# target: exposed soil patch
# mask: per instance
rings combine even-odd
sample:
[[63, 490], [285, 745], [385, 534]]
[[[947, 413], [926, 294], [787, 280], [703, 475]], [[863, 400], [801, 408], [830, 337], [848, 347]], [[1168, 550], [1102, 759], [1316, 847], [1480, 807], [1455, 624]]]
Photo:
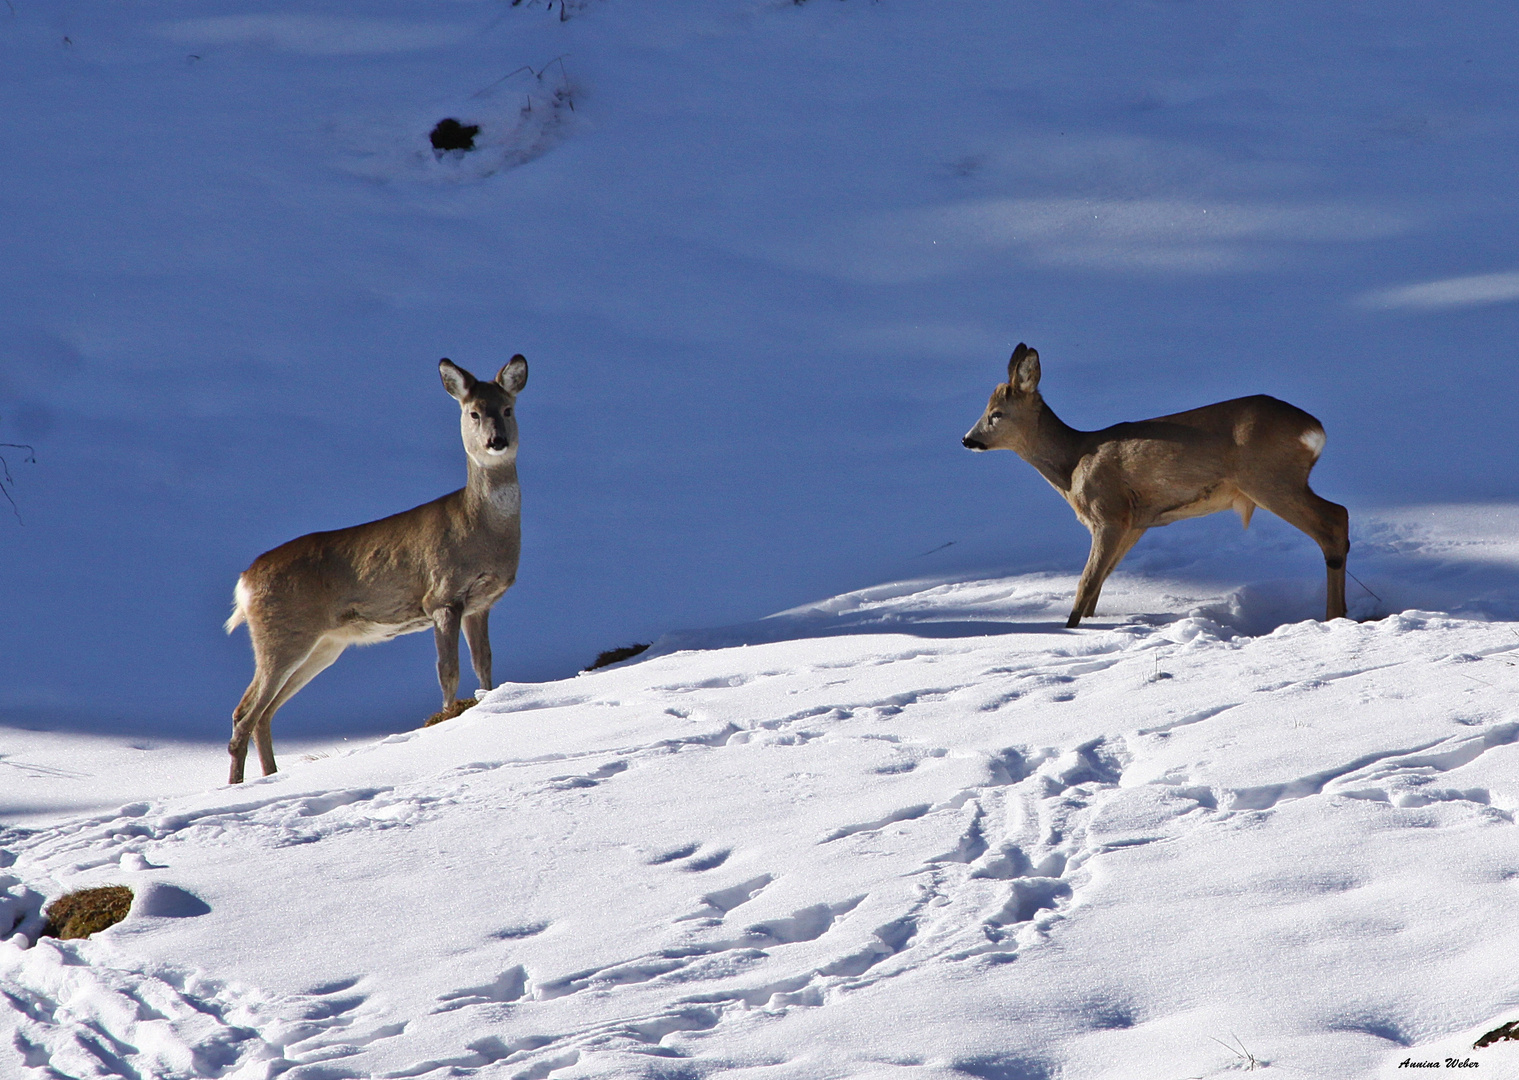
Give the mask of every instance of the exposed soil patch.
[[105, 886], [76, 891], [65, 895], [52, 902], [44, 911], [47, 919], [42, 935], [63, 939], [85, 938], [123, 920], [131, 909], [133, 892], [125, 886]]
[[1474, 1044], [1474, 1048], [1479, 1049], [1501, 1041], [1519, 1041], [1519, 1019], [1500, 1026], [1480, 1037]]
[[469, 151], [475, 149], [474, 141], [480, 130], [480, 125], [463, 125], [455, 118], [445, 118], [438, 123], [430, 134], [430, 142], [436, 152], [442, 153], [452, 151]]
[[592, 664], [582, 670], [590, 671], [614, 664], [638, 655], [647, 650], [651, 643], [634, 644], [601, 652]]
[[465, 699], [455, 699], [452, 704], [433, 714], [424, 723], [423, 727], [430, 727], [461, 715], [466, 710], [476, 705], [478, 701], [476, 697]]

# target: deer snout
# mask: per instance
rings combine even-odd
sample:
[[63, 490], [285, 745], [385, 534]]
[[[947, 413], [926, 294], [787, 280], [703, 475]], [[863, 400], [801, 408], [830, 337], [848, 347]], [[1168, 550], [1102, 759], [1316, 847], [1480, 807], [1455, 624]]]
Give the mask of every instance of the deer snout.
[[973, 434], [968, 434], [962, 438], [962, 445], [968, 449], [975, 451], [983, 451], [988, 449], [986, 445], [978, 439]]

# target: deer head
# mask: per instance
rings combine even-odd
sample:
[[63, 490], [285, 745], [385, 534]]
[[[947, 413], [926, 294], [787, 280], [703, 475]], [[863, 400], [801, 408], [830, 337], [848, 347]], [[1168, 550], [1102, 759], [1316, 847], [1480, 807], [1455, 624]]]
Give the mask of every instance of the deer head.
[[525, 387], [528, 373], [526, 359], [519, 353], [509, 361], [492, 381], [482, 381], [446, 358], [440, 361], [439, 368], [445, 389], [459, 403], [461, 410], [461, 435], [467, 455], [480, 468], [490, 468], [515, 461], [518, 442], [517, 424], [514, 415], [515, 396]]
[[1011, 356], [1008, 367], [1008, 381], [995, 389], [981, 418], [962, 439], [963, 446], [973, 450], [1010, 449], [1017, 451], [1026, 444], [1030, 432], [1034, 429], [1043, 403], [1037, 389], [1040, 378], [1040, 367], [1038, 352], [1020, 343]]

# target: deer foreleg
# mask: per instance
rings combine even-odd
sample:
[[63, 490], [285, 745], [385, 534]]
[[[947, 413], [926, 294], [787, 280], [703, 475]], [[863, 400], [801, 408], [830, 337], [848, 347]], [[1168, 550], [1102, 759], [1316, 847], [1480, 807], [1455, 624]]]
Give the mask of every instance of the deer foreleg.
[[481, 692], [492, 689], [492, 659], [488, 628], [489, 608], [463, 617], [462, 626], [469, 649], [473, 668], [478, 680]]
[[1067, 628], [1077, 628], [1081, 619], [1095, 613], [1095, 606], [1105, 580], [1122, 557], [1144, 531], [1132, 530], [1120, 526], [1103, 524], [1094, 529], [1091, 551], [1079, 583], [1072, 612], [1067, 623]]
[[1087, 608], [1082, 614], [1083, 618], [1095, 615], [1095, 610], [1101, 591], [1106, 579], [1143, 535], [1146, 530], [1142, 529], [1129, 529], [1120, 542], [1119, 549], [1103, 573], [1092, 595]]
[[458, 641], [462, 615], [462, 604], [453, 604], [439, 608], [434, 612], [435, 640], [438, 655], [437, 664], [438, 679], [443, 695], [443, 707], [447, 708], [455, 701], [459, 680], [459, 668]]

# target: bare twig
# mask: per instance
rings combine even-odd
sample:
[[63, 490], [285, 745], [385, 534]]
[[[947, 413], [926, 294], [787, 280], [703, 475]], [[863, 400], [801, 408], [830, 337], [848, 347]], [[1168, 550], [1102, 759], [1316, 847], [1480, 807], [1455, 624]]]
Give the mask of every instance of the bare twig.
[[[19, 523], [25, 524], [20, 515], [19, 509], [11, 494], [10, 489], [14, 484], [14, 477], [10, 471], [8, 461], [4, 456], [0, 456], [0, 494], [10, 506]], [[27, 451], [26, 455], [22, 460], [28, 463], [36, 463], [35, 449], [27, 444], [0, 443], [0, 447], [21, 449]]]
[[535, 74], [530, 65], [523, 65], [501, 77], [492, 83], [471, 95], [471, 100], [480, 97], [500, 84], [511, 78], [522, 71], [527, 71]]
[[1347, 573], [1353, 580], [1378, 601], [1385, 603], [1382, 598], [1362, 582], [1351, 572], [1347, 569]]
[[958, 542], [951, 540], [934, 548], [911, 557], [914, 559], [924, 557], [946, 549]]
[[540, 69], [535, 69], [530, 65], [523, 65], [509, 72], [470, 96], [470, 100], [480, 98], [504, 82], [525, 71], [532, 75], [537, 81], [541, 82], [549, 67], [556, 64], [560, 66], [563, 83], [562, 91], [573, 112], [574, 106], [569, 94], [569, 78], [563, 62], [566, 53], [547, 61]]
[[1236, 1056], [1246, 1071], [1252, 1071], [1256, 1069], [1259, 1063], [1252, 1053], [1247, 1050], [1237, 1035], [1231, 1033], [1231, 1037], [1236, 1045], [1232, 1045], [1214, 1037], [1208, 1037], [1213, 1041], [1224, 1047]]

